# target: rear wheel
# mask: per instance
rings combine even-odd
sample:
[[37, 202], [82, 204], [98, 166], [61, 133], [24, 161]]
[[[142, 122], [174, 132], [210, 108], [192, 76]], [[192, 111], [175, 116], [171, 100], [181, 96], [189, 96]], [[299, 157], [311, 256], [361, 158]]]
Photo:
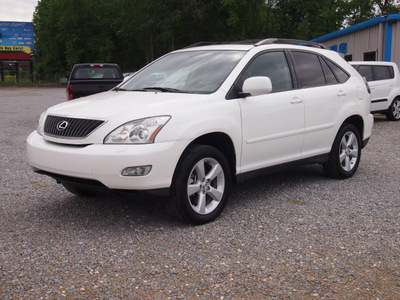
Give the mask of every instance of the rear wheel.
[[168, 201], [168, 210], [185, 222], [196, 224], [202, 224], [210, 222], [219, 216], [226, 204], [231, 185], [231, 179], [229, 166], [227, 161], [223, 154], [217, 149], [213, 147], [204, 145], [194, 145], [187, 150], [182, 157], [178, 165], [172, 184], [172, 194]]
[[338, 178], [342, 179], [347, 178], [353, 176], [357, 169], [360, 161], [361, 155], [361, 139], [358, 130], [354, 125], [350, 124], [345, 124], [339, 131], [337, 135], [333, 144], [332, 149], [329, 155], [329, 161], [323, 165], [325, 170], [328, 175], [334, 178]]
[[388, 120], [395, 121], [399, 121], [400, 119], [400, 98], [395, 98], [391, 104], [386, 114]]

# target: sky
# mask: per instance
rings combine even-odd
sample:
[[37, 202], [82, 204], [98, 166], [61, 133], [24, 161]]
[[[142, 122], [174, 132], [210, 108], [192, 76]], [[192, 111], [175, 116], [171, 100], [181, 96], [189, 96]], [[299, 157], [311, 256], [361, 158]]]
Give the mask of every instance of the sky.
[[33, 14], [36, 6], [39, 0], [0, 0], [0, 21], [11, 21], [28, 22], [32, 22]]

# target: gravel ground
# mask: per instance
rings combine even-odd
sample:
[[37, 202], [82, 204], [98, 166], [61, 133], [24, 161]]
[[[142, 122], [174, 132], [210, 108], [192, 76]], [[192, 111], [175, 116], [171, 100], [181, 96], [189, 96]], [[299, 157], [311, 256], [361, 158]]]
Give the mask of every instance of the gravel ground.
[[33, 173], [28, 166], [25, 151], [25, 140], [28, 134], [35, 129], [39, 116], [47, 107], [65, 100], [65, 90], [58, 88], [0, 88], [0, 153], [1, 157], [0, 224], [0, 299], [229, 299], [400, 299], [400, 189], [399, 180], [400, 158], [400, 122], [389, 122], [381, 117], [376, 117], [372, 138], [363, 155], [359, 169], [353, 178], [343, 181], [328, 179], [319, 165], [309, 166], [256, 179], [235, 187], [229, 203], [221, 216], [213, 223], [197, 227], [181, 224], [164, 213], [162, 200], [145, 198], [125, 199], [109, 196], [93, 198], [80, 198], [67, 192], [52, 179]]

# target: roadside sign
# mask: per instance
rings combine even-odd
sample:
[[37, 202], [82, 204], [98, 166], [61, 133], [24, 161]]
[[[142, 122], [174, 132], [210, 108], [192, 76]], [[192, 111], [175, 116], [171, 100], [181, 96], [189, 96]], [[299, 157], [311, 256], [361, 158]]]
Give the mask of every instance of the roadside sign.
[[0, 21], [0, 52], [21, 52], [29, 54], [34, 50], [33, 24], [34, 23], [28, 22], [4, 22]]

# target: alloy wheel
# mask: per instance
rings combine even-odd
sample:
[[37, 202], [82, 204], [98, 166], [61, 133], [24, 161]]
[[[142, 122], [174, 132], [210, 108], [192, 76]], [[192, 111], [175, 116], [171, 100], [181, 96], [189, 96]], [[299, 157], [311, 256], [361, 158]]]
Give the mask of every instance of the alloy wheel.
[[345, 134], [344, 134], [340, 143], [339, 156], [340, 163], [342, 167], [345, 171], [351, 171], [354, 167], [356, 164], [358, 160], [358, 147], [359, 147], [357, 138], [355, 134], [350, 131]]
[[216, 159], [210, 158], [204, 158], [197, 162], [190, 173], [188, 180], [187, 189], [188, 200], [193, 210], [197, 213], [203, 215], [208, 214], [215, 210], [224, 196], [225, 186], [225, 175], [223, 169]]

